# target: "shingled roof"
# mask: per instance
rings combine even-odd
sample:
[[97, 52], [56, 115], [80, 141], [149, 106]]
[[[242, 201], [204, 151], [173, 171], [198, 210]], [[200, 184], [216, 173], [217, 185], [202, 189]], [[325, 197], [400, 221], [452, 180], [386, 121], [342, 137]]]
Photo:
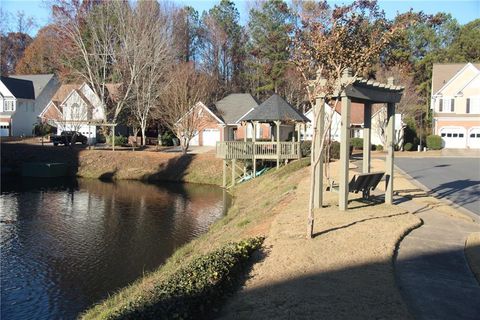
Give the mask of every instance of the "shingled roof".
[[258, 121], [262, 122], [281, 121], [309, 122], [308, 118], [301, 114], [295, 109], [287, 102], [281, 97], [277, 94], [273, 94], [273, 95], [257, 107], [252, 110], [239, 120], [237, 122], [246, 121]]
[[257, 107], [258, 103], [255, 99], [251, 94], [239, 93], [235, 93], [227, 96], [221, 100], [217, 101], [212, 111], [227, 124], [235, 124], [239, 118], [243, 116], [253, 108]]
[[8, 89], [13, 95], [16, 99], [28, 99], [35, 100], [35, 95], [34, 86], [32, 81], [27, 80], [23, 80], [10, 77], [3, 77], [2, 75], [1, 80], [2, 82]]
[[35, 75], [11, 75], [10, 78], [13, 78], [21, 80], [31, 81], [33, 85], [34, 89], [34, 99], [35, 99], [39, 96], [50, 81], [54, 76], [54, 74], [39, 74]]

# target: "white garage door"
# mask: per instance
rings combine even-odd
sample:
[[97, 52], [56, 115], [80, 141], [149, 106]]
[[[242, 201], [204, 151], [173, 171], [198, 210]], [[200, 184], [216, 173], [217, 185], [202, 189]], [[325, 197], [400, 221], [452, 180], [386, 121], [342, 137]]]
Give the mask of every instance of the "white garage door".
[[220, 130], [218, 129], [204, 129], [203, 132], [202, 136], [203, 140], [203, 145], [206, 146], [215, 146], [218, 141], [220, 141]]
[[198, 146], [199, 144], [199, 136], [197, 131], [194, 136], [191, 140], [189, 144], [191, 146]]
[[9, 136], [9, 123], [7, 122], [0, 122], [0, 135], [1, 137], [5, 137]]
[[468, 143], [468, 147], [474, 149], [480, 149], [480, 127], [474, 127], [469, 130], [468, 138], [467, 143]]
[[443, 142], [443, 147], [446, 148], [458, 149], [465, 148], [467, 139], [466, 138], [466, 132], [465, 128], [459, 127], [445, 127], [440, 129], [440, 134], [442, 138]]

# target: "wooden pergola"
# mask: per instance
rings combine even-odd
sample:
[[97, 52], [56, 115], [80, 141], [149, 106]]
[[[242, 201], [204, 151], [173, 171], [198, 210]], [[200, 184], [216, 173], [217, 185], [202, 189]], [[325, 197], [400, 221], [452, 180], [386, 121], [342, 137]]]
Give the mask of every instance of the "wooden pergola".
[[[335, 94], [334, 98], [341, 98], [341, 133], [340, 156], [339, 203], [339, 210], [346, 211], [348, 207], [349, 185], [349, 156], [351, 116], [351, 102], [356, 102], [364, 104], [363, 152], [363, 162], [362, 173], [370, 173], [371, 165], [371, 128], [372, 104], [387, 104], [386, 152], [387, 150], [385, 174], [386, 180], [385, 202], [392, 205], [393, 197], [394, 157], [395, 119], [395, 106], [400, 100], [402, 96], [403, 87], [394, 85], [394, 78], [389, 78], [387, 84], [361, 78], [353, 78], [349, 69], [344, 72], [341, 81], [344, 83], [350, 83], [343, 91]], [[323, 186], [323, 160], [316, 170], [314, 202], [314, 207], [319, 208], [322, 206], [323, 198], [322, 190]], [[322, 133], [324, 129], [324, 107], [326, 100], [325, 96], [319, 96], [316, 102], [317, 114], [319, 115], [317, 121], [317, 130]], [[317, 139], [314, 142], [316, 151], [320, 149], [322, 135], [317, 135]]]

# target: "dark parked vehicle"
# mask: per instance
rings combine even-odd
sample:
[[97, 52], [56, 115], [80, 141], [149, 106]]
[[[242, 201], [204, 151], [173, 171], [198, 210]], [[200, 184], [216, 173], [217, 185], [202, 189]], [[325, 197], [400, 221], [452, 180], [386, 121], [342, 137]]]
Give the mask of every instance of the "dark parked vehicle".
[[73, 137], [75, 136], [75, 143], [81, 142], [83, 145], [87, 144], [88, 140], [88, 138], [80, 133], [81, 132], [71, 131], [64, 131], [59, 135], [58, 135], [51, 137], [51, 141], [52, 141], [54, 146], [58, 146], [59, 144], [70, 145], [72, 142]]

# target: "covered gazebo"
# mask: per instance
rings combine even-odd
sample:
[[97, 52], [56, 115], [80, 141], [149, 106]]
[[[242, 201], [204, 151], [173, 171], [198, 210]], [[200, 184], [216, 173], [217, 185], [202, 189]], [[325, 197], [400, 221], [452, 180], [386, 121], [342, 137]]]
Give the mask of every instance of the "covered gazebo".
[[[299, 126], [309, 121], [306, 117], [301, 114], [296, 110], [287, 102], [277, 94], [273, 95], [257, 107], [253, 108], [246, 114], [238, 120], [238, 123], [247, 122], [252, 123], [253, 129], [252, 141], [247, 141], [246, 135], [243, 141], [225, 141], [217, 143], [217, 157], [224, 158], [224, 185], [226, 185], [226, 173], [227, 160], [232, 160], [232, 180], [234, 185], [234, 175], [235, 163], [237, 159], [248, 160], [252, 160], [253, 168], [253, 177], [255, 177], [257, 172], [256, 167], [256, 160], [276, 160], [278, 168], [282, 160], [295, 159], [301, 158], [300, 139], [300, 130]], [[275, 126], [274, 136], [272, 134], [272, 141], [257, 141], [257, 128], [260, 123], [269, 123]], [[281, 126], [283, 124], [293, 125], [293, 133], [297, 132], [297, 138], [292, 133], [292, 142], [285, 138], [283, 140]]]
[[[393, 197], [394, 159], [395, 119], [395, 104], [399, 102], [402, 96], [403, 87], [394, 85], [394, 78], [389, 78], [387, 83], [382, 83], [357, 77], [352, 77], [351, 72], [348, 68], [342, 76], [342, 83], [349, 83], [342, 92], [338, 92], [334, 94], [334, 98], [340, 98], [341, 102], [341, 130], [339, 196], [339, 209], [344, 211], [348, 209], [349, 183], [349, 155], [351, 120], [351, 102], [363, 103], [364, 107], [363, 150], [363, 161], [362, 172], [366, 174], [370, 173], [371, 165], [371, 158], [370, 154], [371, 146], [371, 128], [372, 104], [386, 104], [387, 112], [386, 143], [386, 162], [385, 175], [386, 181], [385, 202], [392, 205]], [[322, 165], [317, 166], [315, 184], [314, 207], [319, 209], [322, 205], [323, 169], [323, 161], [321, 161]], [[326, 100], [326, 96], [319, 96], [316, 102], [317, 114], [319, 115], [317, 121], [317, 130], [322, 133], [324, 129], [324, 107]], [[318, 150], [321, 142], [321, 135], [317, 135], [317, 139], [313, 142]]]

